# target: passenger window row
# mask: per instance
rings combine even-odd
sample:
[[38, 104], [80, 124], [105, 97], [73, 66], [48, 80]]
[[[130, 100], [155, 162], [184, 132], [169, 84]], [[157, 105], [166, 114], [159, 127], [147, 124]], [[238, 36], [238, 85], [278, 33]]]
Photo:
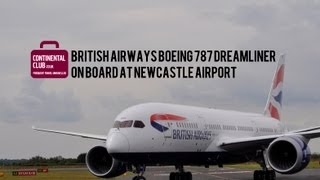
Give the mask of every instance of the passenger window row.
[[243, 126], [238, 126], [238, 130], [241, 131], [254, 131], [253, 127]]
[[176, 122], [176, 126], [178, 127], [187, 128], [198, 128], [198, 125], [195, 123], [188, 123], [180, 122]]
[[206, 128], [207, 127], [210, 129], [219, 130], [223, 129], [224, 130], [230, 130], [237, 131], [235, 130], [242, 131], [254, 131], [253, 127], [245, 126], [236, 126], [238, 127], [231, 125], [222, 125], [222, 127], [221, 129], [221, 125], [217, 124], [206, 124]]
[[259, 131], [262, 132], [270, 133], [274, 131], [272, 128], [259, 128]]
[[209, 129], [221, 130], [221, 125], [217, 124], [209, 124], [206, 126], [210, 128]]
[[236, 126], [230, 125], [223, 125], [223, 129], [226, 130], [231, 130], [236, 131], [237, 130]]

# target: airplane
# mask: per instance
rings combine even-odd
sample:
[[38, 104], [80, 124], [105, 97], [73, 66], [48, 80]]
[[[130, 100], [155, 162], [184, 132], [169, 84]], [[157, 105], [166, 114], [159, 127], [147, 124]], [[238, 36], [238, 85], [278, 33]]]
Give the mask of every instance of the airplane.
[[312, 139], [320, 137], [320, 126], [293, 131], [289, 131], [280, 120], [282, 101], [282, 92], [285, 62], [285, 56], [281, 55], [277, 64], [264, 112], [260, 114], [215, 109], [163, 103], [147, 103], [135, 105], [124, 110], [115, 118], [114, 125], [109, 131], [107, 135], [88, 134], [46, 129], [33, 127], [34, 130], [99, 140], [105, 142], [105, 146], [96, 146], [89, 150], [86, 156], [86, 164], [88, 169], [93, 175], [103, 178], [112, 178], [123, 174], [129, 170], [137, 174], [132, 180], [145, 180], [144, 174], [147, 166], [175, 166], [176, 171], [169, 174], [169, 180], [192, 180], [192, 173], [184, 170], [185, 165], [209, 167], [213, 166], [223, 167], [223, 165], [255, 161], [261, 166], [261, 170], [254, 171], [253, 180], [276, 180], [276, 173], [287, 174], [294, 174], [304, 169], [310, 161], [311, 153], [307, 143]]

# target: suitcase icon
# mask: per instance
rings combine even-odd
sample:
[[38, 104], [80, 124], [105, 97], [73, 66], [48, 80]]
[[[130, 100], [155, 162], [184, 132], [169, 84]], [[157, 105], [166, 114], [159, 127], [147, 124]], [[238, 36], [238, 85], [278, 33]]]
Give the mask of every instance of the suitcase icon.
[[[68, 52], [67, 50], [59, 49], [59, 43], [56, 41], [42, 41], [40, 44], [40, 49], [36, 49], [31, 52], [31, 77], [36, 78], [66, 78], [68, 75]], [[45, 49], [44, 46], [47, 45], [54, 45], [56, 49]]]

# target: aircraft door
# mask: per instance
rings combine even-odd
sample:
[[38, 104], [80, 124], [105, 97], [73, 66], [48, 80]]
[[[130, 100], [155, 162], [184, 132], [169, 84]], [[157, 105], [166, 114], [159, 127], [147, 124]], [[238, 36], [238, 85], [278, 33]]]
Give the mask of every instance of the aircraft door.
[[255, 120], [251, 120], [251, 124], [253, 128], [254, 132], [253, 131], [254, 135], [259, 135], [259, 129], [257, 125]]
[[173, 126], [172, 122], [166, 122], [165, 125], [166, 126], [162, 128], [165, 128], [163, 130], [163, 134], [165, 139], [170, 138], [172, 138], [172, 124]]
[[[206, 131], [210, 131], [208, 126], [207, 124], [204, 116], [200, 114], [199, 114], [197, 115], [196, 116], [197, 124], [198, 130], [201, 131], [201, 135], [202, 134]], [[198, 152], [201, 152], [208, 148], [209, 144], [210, 146], [210, 141], [206, 140], [198, 140], [198, 144], [196, 148]]]

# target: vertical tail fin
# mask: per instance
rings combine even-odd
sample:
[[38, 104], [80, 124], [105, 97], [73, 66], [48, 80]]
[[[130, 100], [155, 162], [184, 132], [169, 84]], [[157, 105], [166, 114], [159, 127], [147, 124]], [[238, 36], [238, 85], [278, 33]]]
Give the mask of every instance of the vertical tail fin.
[[284, 74], [285, 62], [285, 56], [286, 55], [282, 54], [279, 59], [275, 73], [273, 79], [271, 88], [269, 93], [268, 100], [265, 107], [264, 111], [264, 115], [267, 116], [280, 120], [281, 111], [282, 103], [282, 95], [283, 95], [282, 91]]

